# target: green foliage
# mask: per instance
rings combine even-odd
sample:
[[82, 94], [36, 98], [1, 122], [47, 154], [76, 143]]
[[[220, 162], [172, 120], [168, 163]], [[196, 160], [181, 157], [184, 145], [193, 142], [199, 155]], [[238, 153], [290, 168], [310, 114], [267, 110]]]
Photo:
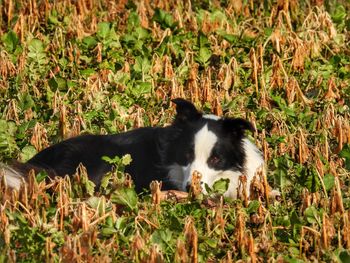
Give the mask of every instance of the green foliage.
[[165, 11], [158, 8], [155, 11], [153, 18], [153, 20], [160, 24], [163, 29], [168, 28], [172, 29], [173, 31], [177, 25], [177, 24], [174, 20], [173, 16], [170, 13], [166, 12]]
[[342, 150], [339, 154], [341, 157], [345, 159], [345, 166], [350, 172], [350, 144], [346, 144]]
[[0, 150], [2, 158], [13, 156], [14, 154], [18, 149], [18, 147], [15, 140], [15, 135], [17, 128], [15, 123], [13, 122], [9, 122], [4, 120], [0, 120]]
[[137, 207], [138, 201], [137, 194], [133, 188], [122, 188], [114, 191], [111, 196], [111, 200], [112, 202], [117, 204], [126, 206], [129, 209], [133, 211], [137, 212]]

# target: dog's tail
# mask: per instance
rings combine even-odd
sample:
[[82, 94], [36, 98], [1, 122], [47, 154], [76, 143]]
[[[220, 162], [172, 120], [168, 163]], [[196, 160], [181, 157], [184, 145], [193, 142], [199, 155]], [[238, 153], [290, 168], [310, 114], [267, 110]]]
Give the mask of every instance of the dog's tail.
[[27, 182], [28, 176], [28, 175], [32, 169], [36, 173], [37, 173], [44, 170], [44, 168], [40, 167], [27, 163], [23, 163], [16, 161], [14, 161], [10, 164], [6, 164], [0, 163], [0, 180], [2, 180], [6, 183], [7, 187], [17, 190], [19, 190], [21, 185], [22, 184], [26, 182]]
[[20, 189], [21, 184], [25, 182], [26, 180], [26, 173], [24, 172], [25, 164], [19, 163], [17, 163], [13, 165], [9, 165], [1, 163], [0, 164], [0, 176], [1, 180], [3, 180], [7, 186], [13, 189], [18, 190]]

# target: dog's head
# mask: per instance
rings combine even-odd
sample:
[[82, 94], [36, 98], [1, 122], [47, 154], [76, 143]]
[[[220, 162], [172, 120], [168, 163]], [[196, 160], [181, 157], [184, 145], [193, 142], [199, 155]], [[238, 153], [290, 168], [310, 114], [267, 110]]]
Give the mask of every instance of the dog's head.
[[202, 175], [201, 182], [205, 191], [205, 184], [212, 188], [213, 183], [221, 178], [230, 179], [229, 189], [226, 195], [236, 197], [239, 177], [242, 174], [247, 172], [246, 168], [247, 160], [259, 163], [261, 165], [262, 159], [255, 146], [245, 138], [245, 130], [253, 131], [254, 129], [250, 122], [243, 119], [231, 118], [223, 118], [213, 115], [204, 115], [198, 111], [192, 103], [182, 99], [174, 99], [173, 101], [176, 105], [177, 114], [173, 124], [177, 131], [177, 135], [169, 146], [168, 152], [174, 162], [169, 173], [169, 179], [173, 181], [180, 189], [185, 190], [191, 182], [192, 174], [196, 171]]

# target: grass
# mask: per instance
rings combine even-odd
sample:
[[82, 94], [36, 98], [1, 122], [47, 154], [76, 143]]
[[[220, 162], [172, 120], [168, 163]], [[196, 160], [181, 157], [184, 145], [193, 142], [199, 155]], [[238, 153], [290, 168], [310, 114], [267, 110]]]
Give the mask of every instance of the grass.
[[[267, 177], [271, 187], [281, 189], [281, 201], [267, 203], [260, 195], [248, 204], [239, 200], [208, 197], [159, 201], [156, 187], [153, 195], [136, 196], [129, 177], [122, 173], [128, 158], [111, 160], [116, 164], [116, 170], [105, 178], [105, 185], [95, 194], [82, 166], [73, 179], [58, 179], [49, 184], [42, 181], [45, 175], [30, 175], [30, 184], [18, 193], [6, 190], [2, 182], [0, 194], [0, 262], [235, 262], [239, 260], [250, 262], [301, 262], [306, 261], [349, 262], [350, 256], [350, 82], [350, 6], [349, 1], [181, 1], [46, 1], [2, 0], [0, 7], [0, 161], [15, 159], [25, 161], [42, 149], [65, 138], [84, 133], [115, 133], [142, 126], [167, 125], [173, 120], [174, 108], [169, 99], [180, 97], [190, 98], [202, 111], [250, 119], [258, 131], [251, 136], [262, 150], [268, 167]], [[258, 183], [254, 189], [262, 191]]]

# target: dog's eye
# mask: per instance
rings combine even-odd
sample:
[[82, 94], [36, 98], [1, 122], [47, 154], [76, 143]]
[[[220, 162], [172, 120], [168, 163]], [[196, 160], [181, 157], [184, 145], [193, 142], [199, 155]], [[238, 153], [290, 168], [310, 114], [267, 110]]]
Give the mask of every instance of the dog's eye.
[[210, 157], [208, 161], [211, 166], [214, 166], [220, 163], [220, 161], [221, 161], [219, 157], [215, 155], [214, 155]]

